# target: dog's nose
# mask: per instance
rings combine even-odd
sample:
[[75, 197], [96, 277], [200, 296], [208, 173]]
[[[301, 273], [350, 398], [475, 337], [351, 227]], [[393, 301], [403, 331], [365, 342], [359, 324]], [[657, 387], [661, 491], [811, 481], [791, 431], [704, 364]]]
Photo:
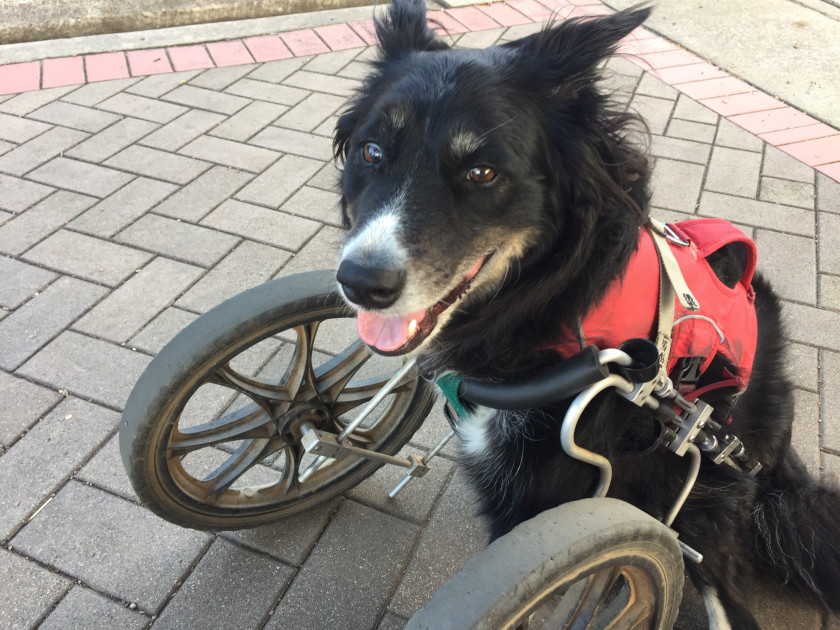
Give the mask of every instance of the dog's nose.
[[348, 300], [366, 309], [383, 309], [393, 304], [399, 297], [405, 282], [405, 271], [401, 269], [382, 268], [365, 266], [348, 259], [340, 263], [336, 276]]

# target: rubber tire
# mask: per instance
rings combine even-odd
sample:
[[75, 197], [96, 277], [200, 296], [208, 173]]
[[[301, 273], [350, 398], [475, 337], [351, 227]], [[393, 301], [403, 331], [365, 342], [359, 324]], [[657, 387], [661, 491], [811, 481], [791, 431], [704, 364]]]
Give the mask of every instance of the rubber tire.
[[[154, 435], [171, 418], [173, 401], [187, 400], [201, 384], [203, 376], [232, 356], [282, 330], [308, 321], [353, 315], [337, 293], [334, 270], [303, 273], [277, 279], [245, 291], [220, 304], [195, 320], [180, 332], [154, 357], [138, 380], [125, 405], [119, 432], [119, 441], [123, 463], [136, 493], [144, 505], [166, 520], [185, 527], [208, 530], [226, 530], [252, 527], [298, 513], [345, 492], [368, 477], [383, 464], [365, 459], [341, 476], [293, 503], [274, 510], [230, 510], [226, 513], [212, 514], [202, 513], [201, 505], [186, 495], [181, 497], [159, 477], [161, 470], [155, 467]], [[380, 447], [379, 451], [394, 455], [419, 428], [432, 406], [435, 396], [432, 384], [418, 378], [418, 385], [402, 419]]]
[[684, 577], [682, 555], [674, 532], [655, 519], [627, 503], [613, 499], [602, 498], [576, 501], [548, 510], [525, 522], [492, 543], [439, 589], [428, 603], [408, 623], [405, 630], [500, 630], [515, 611], [519, 611], [548, 585], [557, 582], [574, 583], [593, 564], [642, 559], [653, 572], [656, 606], [655, 630], [671, 630], [678, 615]]

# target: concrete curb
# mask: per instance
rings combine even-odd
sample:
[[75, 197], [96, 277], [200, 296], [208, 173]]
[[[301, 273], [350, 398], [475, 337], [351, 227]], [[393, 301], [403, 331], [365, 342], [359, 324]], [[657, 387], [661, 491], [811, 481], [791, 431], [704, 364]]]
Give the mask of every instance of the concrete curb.
[[38, 0], [34, 4], [17, 0], [0, 0], [0, 14], [4, 15], [0, 27], [0, 41], [12, 43], [29, 42], [110, 33], [117, 33], [210, 23], [298, 14], [358, 6], [368, 4], [370, 0], [246, 0], [118, 0], [88, 0], [84, 2], [68, 2], [64, 0]]
[[50, 40], [0, 45], [0, 64], [7, 64], [34, 61], [43, 59], [106, 52], [135, 50], [209, 42], [282, 32], [369, 19], [373, 16], [375, 6], [363, 6], [289, 15], [173, 27], [121, 33], [93, 35]]

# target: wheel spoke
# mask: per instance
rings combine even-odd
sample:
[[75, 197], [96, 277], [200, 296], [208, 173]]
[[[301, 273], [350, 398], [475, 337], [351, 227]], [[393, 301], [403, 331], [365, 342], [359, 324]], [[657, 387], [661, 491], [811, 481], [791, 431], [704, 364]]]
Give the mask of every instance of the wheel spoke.
[[301, 461], [305, 451], [301, 444], [289, 444], [284, 450], [286, 457], [285, 467], [281, 481], [284, 485], [287, 494], [293, 490], [298, 488], [300, 483], [299, 477]]
[[207, 382], [231, 388], [249, 397], [269, 413], [277, 403], [290, 403], [294, 401], [304, 384], [313, 381], [314, 375], [312, 369], [312, 354], [315, 335], [319, 322], [314, 322], [293, 328], [297, 337], [294, 354], [280, 384], [266, 382], [244, 375], [233, 368], [229, 362], [218, 368]]
[[653, 613], [653, 596], [647, 584], [630, 567], [620, 590], [612, 600], [603, 607], [603, 620], [611, 620], [606, 630], [629, 630], [648, 627], [650, 618]]
[[606, 630], [633, 630], [637, 628], [646, 628], [648, 625], [640, 623], [649, 619], [651, 612], [651, 603], [640, 601], [633, 601], [622, 609], [620, 613], [606, 628]]
[[320, 322], [316, 321], [298, 326], [294, 328], [297, 340], [293, 357], [289, 366], [282, 380], [282, 387], [290, 401], [294, 400], [305, 384], [314, 382], [312, 363], [315, 336]]
[[269, 438], [275, 434], [276, 428], [270, 416], [257, 404], [250, 404], [243, 408], [220, 417], [214, 420], [197, 426], [185, 428], [177, 428], [167, 448], [171, 454], [184, 454], [190, 451], [225, 442], [253, 438]]
[[314, 370], [315, 382], [319, 399], [325, 403], [334, 401], [350, 380], [356, 373], [368, 360], [372, 356], [372, 352], [366, 344], [357, 340], [342, 352]]
[[592, 618], [607, 593], [620, 575], [619, 571], [615, 569], [606, 569], [593, 575], [589, 578], [585, 594], [578, 608], [582, 618], [588, 620]]
[[233, 369], [228, 363], [216, 369], [213, 375], [207, 382], [233, 389], [253, 400], [270, 415], [273, 405], [277, 402], [290, 402], [291, 398], [285, 387], [263, 382], [246, 376]]
[[[353, 382], [351, 386], [344, 388], [336, 397], [332, 409], [335, 418], [369, 401], [387, 383], [397, 370], [389, 373], [366, 379]], [[408, 391], [417, 377], [413, 372], [409, 372], [399, 384], [393, 390], [393, 394]]]
[[[583, 579], [571, 585], [549, 617], [539, 627], [551, 630], [564, 630], [575, 627], [569, 624], [574, 623], [578, 618], [577, 614], [586, 592], [589, 581], [587, 579]], [[521, 626], [522, 630], [528, 630], [530, 627], [530, 620]]]
[[578, 582], [569, 587], [558, 606], [539, 627], [545, 630], [584, 630], [602, 627], [606, 630], [632, 630], [647, 626], [643, 623], [648, 621], [652, 612], [652, 603], [637, 593], [632, 579], [627, 579], [619, 586], [616, 581], [623, 576], [621, 568], [605, 569]]
[[230, 487], [234, 482], [251, 468], [272, 453], [286, 445], [282, 441], [265, 438], [245, 440], [233, 454], [219, 467], [203, 480], [205, 487], [205, 499], [210, 499], [215, 495], [216, 497]]
[[553, 630], [573, 629], [578, 630], [587, 630], [598, 626], [592, 624], [600, 605], [620, 574], [619, 570], [605, 569], [575, 583], [568, 589], [559, 605], [546, 621], [543, 627]]

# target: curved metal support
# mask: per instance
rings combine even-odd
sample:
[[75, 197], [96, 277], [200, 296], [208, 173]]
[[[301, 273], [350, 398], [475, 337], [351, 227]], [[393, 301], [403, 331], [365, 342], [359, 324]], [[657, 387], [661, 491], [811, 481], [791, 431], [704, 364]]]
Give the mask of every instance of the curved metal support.
[[581, 415], [590, 402], [601, 392], [608, 388], [613, 387], [627, 394], [633, 390], [633, 385], [623, 377], [612, 374], [578, 394], [570, 406], [564, 418], [560, 431], [561, 443], [565, 452], [571, 457], [597, 467], [600, 472], [599, 484], [593, 496], [595, 498], [605, 497], [611, 481], [612, 469], [609, 460], [604, 457], [577, 445], [574, 440], [574, 432]]
[[610, 363], [615, 363], [628, 368], [634, 362], [631, 356], [625, 352], [616, 348], [610, 348], [599, 351], [598, 356], [599, 361], [603, 365]]
[[663, 522], [667, 526], [671, 526], [681, 508], [684, 504], [698, 476], [701, 463], [701, 454], [699, 449], [696, 445], [692, 444], [688, 446], [687, 452], [690, 456], [689, 473], [683, 488], [680, 494], [677, 498], [671, 510]]

